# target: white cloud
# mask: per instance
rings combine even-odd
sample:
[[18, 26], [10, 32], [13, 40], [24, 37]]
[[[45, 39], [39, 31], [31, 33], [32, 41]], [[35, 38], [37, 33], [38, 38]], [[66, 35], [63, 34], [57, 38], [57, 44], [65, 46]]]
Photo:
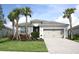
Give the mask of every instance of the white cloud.
[[[19, 22], [20, 23], [25, 23], [26, 22], [26, 18], [27, 17], [24, 16], [20, 17]], [[27, 20], [29, 23], [31, 19], [28, 15]]]
[[73, 14], [72, 15], [72, 25], [74, 26], [79, 25], [79, 21], [78, 17]]
[[76, 8], [74, 15], [78, 17], [79, 17], [78, 13], [79, 15], [79, 5], [78, 5], [74, 8]]
[[76, 6], [77, 12], [79, 9], [79, 5]]
[[[74, 26], [79, 25], [79, 19], [75, 16], [74, 15], [74, 14], [71, 15], [72, 19], [72, 26]], [[67, 18], [63, 18], [61, 15], [60, 17], [57, 17], [59, 18], [55, 20], [55, 21], [63, 23], [69, 24], [69, 20]]]
[[25, 16], [22, 16], [21, 18], [20, 16], [19, 23], [21, 23], [25, 22], [26, 19]]
[[55, 21], [63, 23], [69, 24], [69, 22], [67, 18], [63, 18], [61, 15], [60, 17], [58, 17]]

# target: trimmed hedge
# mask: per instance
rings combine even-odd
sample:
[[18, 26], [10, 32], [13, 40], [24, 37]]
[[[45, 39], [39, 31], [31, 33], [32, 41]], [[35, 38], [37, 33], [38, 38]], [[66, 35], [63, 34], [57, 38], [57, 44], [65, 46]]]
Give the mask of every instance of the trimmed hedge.
[[31, 35], [32, 39], [36, 39], [39, 38], [39, 32], [32, 32]]

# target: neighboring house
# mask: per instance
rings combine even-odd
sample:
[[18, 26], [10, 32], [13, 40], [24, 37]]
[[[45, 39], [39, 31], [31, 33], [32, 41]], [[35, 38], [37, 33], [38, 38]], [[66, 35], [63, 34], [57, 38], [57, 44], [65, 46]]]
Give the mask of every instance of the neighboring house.
[[[53, 21], [48, 21], [35, 19], [35, 20], [30, 21], [28, 24], [28, 34], [31, 34], [33, 32], [39, 32], [39, 34], [40, 32], [39, 37], [44, 39], [45, 38], [64, 38], [68, 37], [67, 32], [67, 30], [68, 24], [61, 23]], [[25, 33], [25, 23], [20, 23], [22, 24], [19, 24], [20, 29], [20, 33]]]
[[12, 29], [9, 28], [4, 26], [0, 31], [0, 37], [6, 37], [10, 35], [12, 30]]
[[72, 28], [73, 35], [74, 34], [75, 36], [75, 34], [79, 35], [79, 25], [75, 26]]

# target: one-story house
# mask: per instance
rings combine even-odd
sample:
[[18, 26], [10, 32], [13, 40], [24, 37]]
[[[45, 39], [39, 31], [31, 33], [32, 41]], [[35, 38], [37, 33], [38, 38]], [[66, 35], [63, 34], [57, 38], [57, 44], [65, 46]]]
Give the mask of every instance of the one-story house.
[[[74, 35], [79, 35], [79, 25], [72, 27], [73, 36]], [[68, 32], [69, 34], [69, 30], [70, 30], [69, 28]]]
[[[49, 21], [36, 19], [34, 20], [30, 20], [32, 21], [28, 22], [28, 34], [31, 34], [33, 32], [39, 32], [39, 34], [40, 32], [39, 37], [43, 39], [46, 38], [64, 38], [68, 37], [67, 33], [68, 31], [67, 30], [68, 24], [61, 23], [53, 21]], [[20, 33], [25, 33], [25, 23], [20, 23], [22, 24], [19, 24], [20, 29]]]
[[1, 29], [0, 30], [0, 38], [3, 37], [7, 37], [7, 36], [11, 35], [12, 31], [13, 30], [9, 28], [4, 25], [5, 26]]

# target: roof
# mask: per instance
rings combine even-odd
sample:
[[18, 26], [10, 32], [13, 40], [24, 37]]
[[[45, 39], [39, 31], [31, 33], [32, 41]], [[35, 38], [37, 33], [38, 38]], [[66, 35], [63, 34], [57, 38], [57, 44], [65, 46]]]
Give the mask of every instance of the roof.
[[[31, 20], [28, 24], [28, 26], [33, 26], [32, 22], [33, 23], [39, 23], [39, 26], [49, 26], [47, 27], [54, 26], [68, 26], [68, 24], [61, 23], [53, 21], [48, 21], [44, 20], [34, 19], [35, 20]], [[20, 26], [25, 26], [25, 23], [21, 23], [21, 24], [18, 25]]]
[[44, 20], [35, 19], [30, 22], [37, 23], [43, 22], [41, 23], [45, 24], [63, 24], [65, 23], [61, 23], [54, 21], [49, 21], [45, 20]]
[[79, 25], [72, 27], [72, 29], [78, 29], [79, 27]]
[[8, 29], [12, 29], [12, 27], [8, 27], [5, 23], [4, 26], [4, 27]]

